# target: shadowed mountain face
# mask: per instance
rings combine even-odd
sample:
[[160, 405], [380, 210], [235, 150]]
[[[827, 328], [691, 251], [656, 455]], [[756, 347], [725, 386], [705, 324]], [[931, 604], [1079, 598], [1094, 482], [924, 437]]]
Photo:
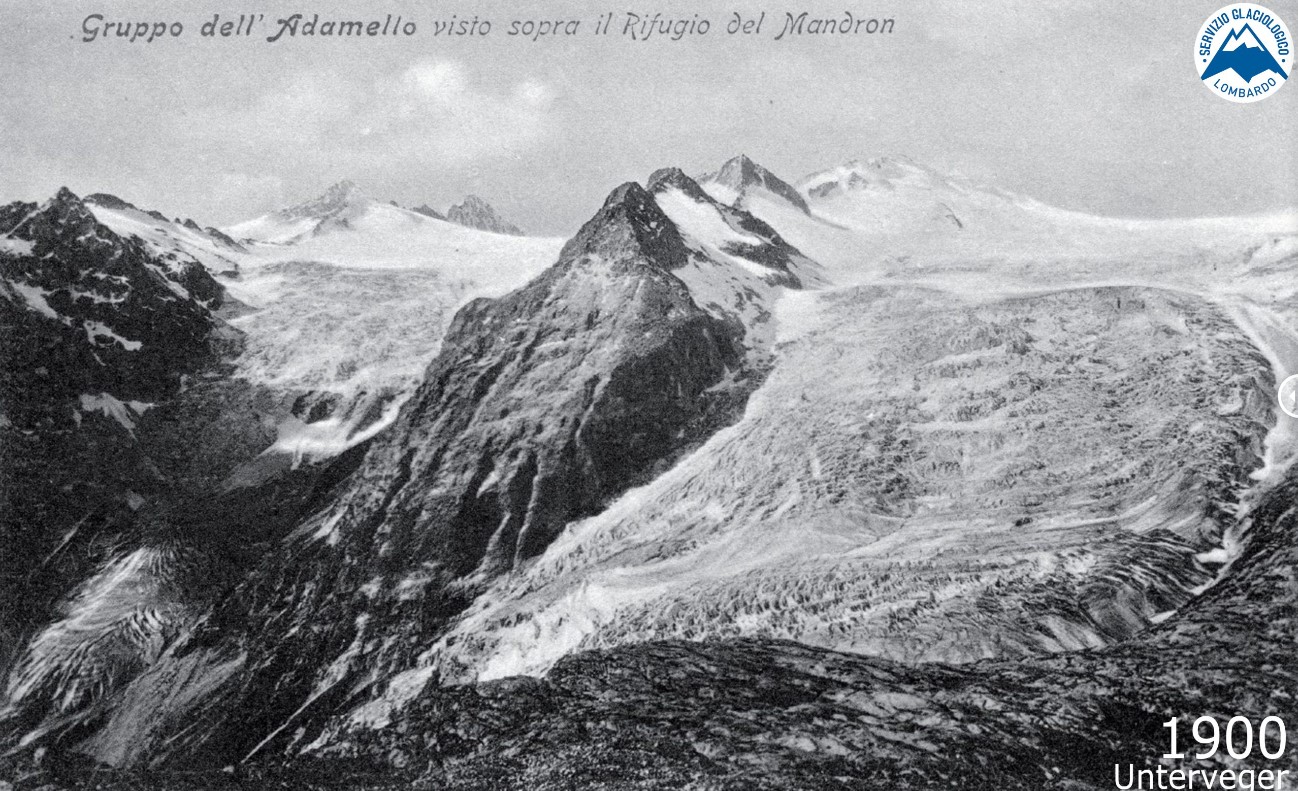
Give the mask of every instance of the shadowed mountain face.
[[86, 573], [96, 536], [107, 542], [160, 477], [136, 443], [140, 418], [183, 388], [185, 380], [214, 362], [218, 349], [236, 340], [211, 314], [223, 301], [225, 291], [195, 262], [157, 257], [138, 239], [121, 237], [99, 222], [78, 197], [65, 189], [43, 205], [16, 203], [0, 208], [0, 394], [0, 488], [5, 496], [0, 512], [0, 598], [7, 601], [0, 630], [8, 651], [11, 633], [23, 619], [39, 620], [56, 597]]
[[[289, 414], [291, 399], [232, 377], [230, 362], [243, 348], [243, 336], [216, 316], [227, 295], [202, 262], [223, 266], [227, 260], [210, 254], [219, 241], [101, 194], [92, 205], [65, 190], [43, 205], [15, 204], [0, 208], [0, 479], [5, 504], [0, 509], [0, 662], [8, 676], [0, 709], [0, 730], [59, 729], [94, 708], [107, 692], [145, 668], [207, 603], [207, 596], [229, 586], [247, 564], [250, 547], [303, 515], [297, 510], [331, 482], [323, 467], [262, 472], [260, 485], [227, 486], [226, 477], [275, 441], [274, 424]], [[114, 230], [94, 213], [107, 211], [113, 224], [148, 236]]]

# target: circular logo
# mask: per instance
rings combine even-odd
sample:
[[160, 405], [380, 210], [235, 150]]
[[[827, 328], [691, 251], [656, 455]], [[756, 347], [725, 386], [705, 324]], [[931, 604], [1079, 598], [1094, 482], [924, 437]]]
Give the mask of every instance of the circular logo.
[[1277, 397], [1278, 402], [1282, 410], [1291, 417], [1298, 418], [1298, 374], [1287, 377], [1280, 385]]
[[1267, 8], [1250, 3], [1237, 3], [1221, 8], [1205, 21], [1195, 42], [1195, 63], [1204, 85], [1216, 95], [1233, 102], [1247, 103], [1261, 100], [1272, 95], [1286, 82], [1293, 63], [1292, 44], [1288, 28], [1282, 20]]

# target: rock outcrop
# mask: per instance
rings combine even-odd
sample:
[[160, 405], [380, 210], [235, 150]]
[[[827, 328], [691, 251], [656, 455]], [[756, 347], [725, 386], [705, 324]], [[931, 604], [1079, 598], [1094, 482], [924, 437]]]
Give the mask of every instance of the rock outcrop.
[[481, 198], [470, 194], [460, 203], [452, 206], [448, 209], [445, 219], [464, 226], [495, 233], [522, 236], [524, 231], [502, 218], [491, 205]]

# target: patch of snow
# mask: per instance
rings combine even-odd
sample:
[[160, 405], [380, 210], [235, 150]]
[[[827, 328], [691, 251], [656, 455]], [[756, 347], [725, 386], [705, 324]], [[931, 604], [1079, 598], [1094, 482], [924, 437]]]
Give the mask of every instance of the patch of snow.
[[105, 338], [110, 341], [118, 343], [127, 351], [137, 351], [143, 346], [142, 342], [128, 339], [118, 334], [110, 327], [102, 322], [91, 320], [87, 320], [82, 323], [89, 342], [93, 345], [97, 344], [99, 338]]
[[390, 425], [398, 415], [404, 399], [397, 399], [384, 407], [379, 419], [365, 426], [361, 422], [368, 411], [363, 409], [353, 409], [349, 417], [329, 418], [308, 424], [293, 416], [288, 417], [277, 426], [277, 439], [263, 454], [281, 453], [291, 455], [296, 466], [304, 460], [328, 458], [339, 454], [371, 438]]
[[15, 256], [24, 256], [31, 255], [34, 247], [33, 242], [25, 240], [8, 237], [0, 237], [0, 253], [3, 253]]
[[701, 188], [711, 197], [720, 203], [732, 206], [734, 206], [740, 197], [739, 192], [734, 188], [716, 181], [708, 180], [698, 182]]
[[748, 245], [763, 245], [765, 240], [732, 227], [714, 205], [694, 200], [682, 190], [673, 187], [660, 191], [656, 196], [657, 204], [669, 218], [696, 240], [704, 244], [719, 249], [731, 244]]
[[107, 393], [94, 394], [81, 394], [79, 400], [81, 411], [86, 413], [98, 412], [105, 416], [114, 420], [134, 436], [135, 418], [143, 414], [155, 404], [138, 401], [122, 401]]
[[1198, 562], [1205, 564], [1223, 564], [1231, 560], [1231, 554], [1225, 547], [1220, 547], [1196, 555], [1195, 558]]
[[88, 291], [76, 289], [66, 289], [72, 300], [87, 299], [97, 304], [119, 304], [125, 301], [126, 296], [106, 296], [94, 291]]
[[49, 318], [62, 321], [63, 317], [50, 306], [46, 298], [54, 292], [24, 283], [12, 281], [5, 281], [18, 295], [22, 297], [29, 307], [40, 314]]
[[364, 729], [378, 730], [387, 727], [391, 720], [391, 716], [419, 694], [433, 678], [437, 669], [429, 665], [400, 672], [388, 680], [384, 695], [358, 707], [349, 714], [348, 721], [351, 726]]

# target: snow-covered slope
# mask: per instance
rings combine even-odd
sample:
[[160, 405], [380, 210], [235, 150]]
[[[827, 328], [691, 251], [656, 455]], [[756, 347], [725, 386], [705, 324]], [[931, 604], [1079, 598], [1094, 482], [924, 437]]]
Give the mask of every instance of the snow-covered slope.
[[[741, 203], [798, 247], [827, 263], [826, 275], [836, 283], [918, 281], [933, 290], [871, 288], [782, 298], [776, 311], [780, 327], [776, 367], [740, 425], [721, 434], [681, 466], [569, 533], [519, 578], [502, 580], [425, 660], [425, 677], [479, 678], [542, 670], [564, 652], [636, 639], [774, 634], [848, 650], [950, 660], [1098, 644], [1139, 628], [1180, 603], [1238, 548], [1221, 530], [1223, 496], [1294, 452], [1293, 438], [1270, 432], [1269, 384], [1298, 365], [1296, 288], [1281, 276], [1298, 252], [1298, 219], [1293, 215], [1193, 220], [1121, 220], [1080, 214], [940, 175], [908, 161], [881, 160], [836, 169], [806, 180], [811, 216], [778, 195], [755, 188], [742, 196], [707, 183], [712, 199]], [[659, 202], [688, 236], [731, 241], [733, 230], [676, 190], [663, 190]], [[967, 606], [966, 598], [990, 589], [1033, 614], [1019, 621]], [[1218, 457], [1221, 466], [1188, 475], [1165, 460]], [[1108, 402], [1096, 403], [1097, 363], [1114, 366]], [[1212, 391], [1179, 398], [1165, 381], [1144, 368]], [[857, 458], [861, 479], [827, 468], [833, 458]], [[1146, 415], [1137, 405], [1156, 392], [1174, 405]], [[810, 453], [808, 486], [781, 479], [802, 466], [801, 454]], [[1200, 419], [1175, 413], [1175, 404], [1210, 404]], [[1252, 450], [1224, 450], [1241, 431], [1251, 435]], [[1093, 347], [1088, 363], [1077, 365], [1063, 349]], [[764, 485], [764, 469], [778, 492], [741, 505]], [[835, 435], [840, 423], [865, 433], [853, 441]], [[1076, 503], [1052, 488], [1066, 481], [1079, 493]], [[1207, 356], [1184, 370], [1187, 346]], [[955, 206], [974, 224], [953, 221], [945, 212]], [[994, 563], [980, 556], [992, 544], [1003, 548]], [[1002, 526], [982, 511], [1013, 513]], [[915, 503], [892, 514], [892, 498]], [[770, 433], [746, 433], [769, 418]], [[1108, 477], [1135, 464], [1139, 475]], [[1193, 446], [1168, 454], [1169, 441]], [[882, 421], [885, 439], [868, 437]]]
[[279, 244], [290, 243], [311, 235], [349, 228], [354, 220], [375, 212], [388, 215], [407, 211], [394, 206], [379, 204], [363, 196], [354, 182], [344, 180], [333, 185], [317, 198], [230, 226], [224, 230], [235, 239]]
[[159, 257], [176, 265], [191, 262], [198, 263], [212, 274], [235, 275], [239, 270], [239, 263], [246, 251], [241, 245], [215, 228], [202, 228], [192, 220], [170, 220], [159, 212], [142, 210], [130, 203], [111, 195], [100, 193], [85, 197], [85, 203], [99, 221], [124, 238], [138, 237]]
[[[939, 172], [902, 156], [857, 160], [807, 176], [798, 184], [809, 208], [808, 214], [777, 192], [762, 187], [762, 178], [739, 179], [740, 191], [712, 175], [701, 184], [721, 202], [740, 205], [772, 226], [789, 242], [825, 266], [827, 278], [841, 286], [888, 280], [938, 279], [948, 285], [961, 277], [972, 290], [992, 284], [998, 289], [1077, 282], [1133, 281], [1187, 283], [1200, 287], [1218, 287], [1237, 263], [1261, 257], [1283, 258], [1298, 233], [1298, 212], [1215, 218], [1128, 219], [1098, 216], [1051, 206], [1034, 199]], [[770, 172], [755, 163], [746, 169], [734, 165], [736, 157], [717, 173]]]
[[847, 163], [806, 177], [797, 185], [817, 214], [845, 225], [874, 233], [953, 233], [971, 226], [1020, 220], [1024, 210], [1032, 206], [1032, 201], [1000, 190], [981, 187], [965, 180], [941, 175], [936, 171], [904, 157], [887, 157]]
[[445, 216], [425, 206], [409, 210], [393, 203], [375, 200], [364, 193], [354, 182], [345, 180], [333, 185], [317, 198], [227, 227], [226, 232], [234, 239], [284, 245], [305, 242], [313, 238], [334, 234], [346, 236], [346, 232], [358, 232], [363, 236], [387, 235], [394, 238], [386, 251], [390, 256], [403, 250], [411, 255], [418, 254], [418, 242], [411, 248], [402, 244], [400, 238], [408, 234], [425, 235], [431, 230], [440, 231], [463, 228], [507, 235], [523, 235], [516, 227], [502, 219], [490, 205], [477, 196], [469, 196], [461, 203], [451, 207]]
[[224, 232], [142, 209], [111, 195], [93, 195], [86, 203], [100, 221], [124, 237], [137, 237], [173, 271], [171, 279], [185, 283], [184, 273], [196, 267], [215, 275], [235, 302], [226, 315], [246, 336], [243, 353], [236, 362], [236, 376], [299, 400], [293, 414], [277, 427], [280, 437], [271, 450], [317, 458], [334, 455], [365, 439], [388, 423], [435, 353], [453, 309], [474, 296], [497, 296], [522, 284], [554, 260], [563, 240], [509, 236], [466, 227], [425, 211], [411, 211], [367, 197], [355, 184], [344, 180], [312, 200], [232, 226]]
[[776, 231], [747, 212], [721, 203], [676, 168], [655, 172], [648, 183], [658, 206], [677, 227], [692, 253], [686, 265], [673, 272], [686, 283], [695, 302], [706, 310], [741, 327], [748, 337], [749, 352], [768, 357], [773, 349], [774, 324], [771, 320], [776, 303], [786, 288], [816, 287], [824, 283], [823, 268], [786, 242]]
[[454, 308], [476, 296], [496, 296], [522, 284], [555, 259], [563, 240], [509, 236], [470, 228], [369, 198], [352, 182], [341, 182], [313, 200], [230, 227], [228, 233], [244, 240], [247, 250], [238, 277], [223, 280], [231, 294], [254, 309], [231, 322], [247, 334], [246, 351], [238, 362], [239, 375], [278, 390], [309, 394], [303, 414], [281, 424], [275, 450], [314, 457], [333, 455], [370, 436], [391, 421], [436, 352]]

